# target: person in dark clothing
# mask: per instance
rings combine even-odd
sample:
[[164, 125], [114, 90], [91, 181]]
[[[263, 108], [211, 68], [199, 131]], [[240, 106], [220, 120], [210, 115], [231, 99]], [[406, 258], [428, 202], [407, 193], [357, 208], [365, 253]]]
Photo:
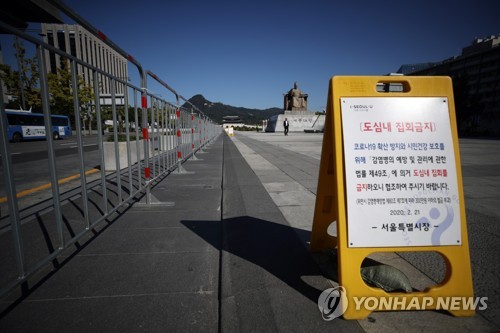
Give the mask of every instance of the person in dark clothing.
[[289, 123], [286, 117], [283, 124], [284, 128], [284, 135], [286, 136], [288, 135], [289, 127]]

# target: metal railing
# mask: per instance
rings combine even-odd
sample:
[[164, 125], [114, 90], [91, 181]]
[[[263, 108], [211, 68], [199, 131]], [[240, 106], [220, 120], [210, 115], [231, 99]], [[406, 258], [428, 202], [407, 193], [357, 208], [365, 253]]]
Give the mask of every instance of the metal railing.
[[[43, 144], [37, 141], [36, 145], [45, 145], [46, 156], [33, 162], [26, 161], [15, 165], [12, 150], [16, 144], [10, 144], [7, 131], [8, 119], [5, 110], [3, 84], [0, 84], [0, 94], [2, 98], [0, 105], [0, 153], [2, 157], [2, 167], [5, 201], [0, 220], [0, 298], [18, 286], [29, 289], [27, 280], [49, 264], [58, 266], [62, 256], [77, 250], [98, 231], [122, 213], [132, 203], [145, 197], [146, 204], [151, 204], [150, 192], [152, 187], [172, 171], [182, 172], [182, 163], [190, 158], [196, 159], [195, 154], [217, 137], [221, 132], [221, 128], [183, 97], [154, 74], [143, 69], [139, 62], [124, 51], [61, 2], [50, 0], [51, 3], [123, 56], [136, 67], [140, 75], [141, 86], [134, 85], [126, 80], [87, 63], [1, 21], [0, 29], [30, 44], [35, 50], [39, 73], [39, 84], [41, 103], [44, 119], [45, 133], [52, 133], [51, 118], [51, 104], [55, 100], [49, 84], [46, 56], [56, 55], [65, 60], [71, 74], [70, 90], [72, 94], [73, 107], [70, 116], [74, 120], [75, 134], [69, 140], [74, 143], [76, 149], [69, 153], [49, 134]], [[95, 150], [88, 150], [90, 137], [83, 135], [81, 119], [82, 106], [78, 70], [79, 66], [92, 75], [93, 99], [91, 103], [95, 113], [97, 128], [97, 136], [93, 138]], [[35, 170], [45, 164], [48, 171], [46, 177], [47, 189], [36, 194], [37, 198], [22, 195], [22, 188], [31, 187], [32, 183], [19, 181], [27, 170]], [[176, 102], [171, 103], [147, 90], [148, 76], [176, 95]], [[111, 91], [111, 105], [102, 104], [100, 84], [104, 79], [109, 80]], [[111, 132], [105, 133], [105, 121], [113, 120]], [[182, 99], [190, 107], [183, 107], [179, 104]], [[117, 96], [116, 90], [123, 91], [123, 96]], [[77, 174], [68, 176], [68, 169]]]

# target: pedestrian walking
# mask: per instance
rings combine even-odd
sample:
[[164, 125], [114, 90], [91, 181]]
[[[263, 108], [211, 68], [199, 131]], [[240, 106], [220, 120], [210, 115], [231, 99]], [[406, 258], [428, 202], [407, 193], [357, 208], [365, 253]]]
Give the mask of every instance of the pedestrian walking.
[[284, 135], [286, 136], [288, 135], [289, 127], [289, 123], [286, 117], [283, 124], [284, 128]]

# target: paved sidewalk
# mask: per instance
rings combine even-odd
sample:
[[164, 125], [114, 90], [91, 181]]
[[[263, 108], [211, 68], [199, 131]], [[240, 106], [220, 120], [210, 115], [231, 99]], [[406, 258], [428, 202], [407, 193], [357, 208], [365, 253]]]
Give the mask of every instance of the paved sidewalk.
[[[219, 323], [219, 279], [221, 202], [222, 195], [223, 145], [221, 136], [199, 156], [200, 160], [186, 162], [183, 167], [190, 172], [183, 174], [171, 173], [152, 190], [152, 194], [159, 203], [149, 207], [135, 203], [86, 243], [81, 244], [81, 249], [70, 258], [62, 258], [60, 268], [51, 273], [24, 299], [18, 300], [18, 304], [0, 318], [0, 332], [133, 332], [218, 331]], [[17, 294], [13, 293], [10, 299], [1, 300], [3, 304], [14, 301]], [[189, 221], [199, 221], [195, 226], [191, 226]], [[199, 233], [206, 235], [205, 239], [199, 237]]]
[[[393, 331], [416, 332], [428, 331], [435, 332], [500, 332], [500, 301], [498, 290], [500, 269], [498, 260], [495, 259], [499, 249], [496, 235], [500, 237], [500, 206], [494, 203], [500, 202], [500, 176], [497, 171], [500, 166], [500, 141], [464, 139], [460, 141], [464, 185], [475, 292], [476, 296], [487, 296], [489, 299], [487, 311], [478, 312], [474, 318], [456, 318], [444, 313], [433, 311], [374, 312], [367, 319], [358, 321], [366, 332], [386, 332]], [[310, 232], [312, 225], [317, 182], [321, 152], [322, 134], [292, 133], [286, 137], [279, 133], [237, 132], [233, 140], [291, 226]], [[427, 286], [435, 284], [443, 278], [443, 265], [439, 255], [416, 253], [386, 253], [375, 258], [380, 261], [398, 267], [409, 277], [413, 287], [422, 290]], [[323, 264], [330, 266], [335, 263], [330, 261]], [[325, 271], [330, 267], [323, 267]]]
[[333, 331], [338, 332], [363, 332], [358, 323], [341, 320], [330, 322], [323, 321], [317, 305], [317, 300], [321, 292], [331, 286], [318, 267], [309, 251], [304, 240], [308, 238], [308, 233], [288, 223], [252, 170], [227, 136], [224, 148], [223, 235], [221, 265], [221, 329], [226, 332], [307, 332]]
[[[465, 141], [463, 167], [476, 294], [489, 297], [488, 310], [470, 318], [456, 318], [434, 311], [415, 311], [374, 313], [368, 319], [357, 321], [338, 319], [329, 322], [323, 321], [316, 302], [321, 291], [335, 284], [334, 259], [312, 255], [308, 250], [321, 150], [322, 135], [292, 133], [286, 138], [279, 134], [237, 133], [235, 137], [221, 136], [202, 153], [196, 155], [200, 160], [184, 162], [185, 173], [172, 172], [151, 191], [156, 203], [150, 207], [137, 202], [81, 243], [77, 252], [61, 260], [57, 270], [40, 272], [41, 281], [26, 298], [16, 299], [16, 292], [1, 301], [2, 308], [14, 302], [0, 317], [0, 332], [162, 332], [179, 331], [236, 332], [259, 331], [412, 332], [492, 332], [499, 331], [498, 280], [497, 240], [500, 216], [498, 209], [500, 180], [494, 171], [500, 166], [499, 142]], [[378, 259], [400, 267], [420, 287], [434, 283], [440, 267], [430, 259], [403, 257], [397, 254], [389, 254]], [[487, 158], [479, 153], [483, 148], [491, 153]]]
[[284, 331], [294, 332], [334, 330], [338, 332], [363, 332], [358, 322], [339, 320], [330, 323], [323, 320], [316, 304], [320, 293], [330, 286], [306, 247], [304, 232], [290, 226], [230, 139], [221, 135], [196, 161], [190, 160], [183, 164], [186, 173], [172, 173], [151, 190], [155, 204], [151, 206], [136, 203], [85, 243], [70, 257], [61, 259], [59, 268], [51, 272], [24, 298], [16, 299], [16, 292], [2, 302], [3, 306], [15, 302], [0, 318], [0, 332], [150, 332], [205, 331], [209, 332]]

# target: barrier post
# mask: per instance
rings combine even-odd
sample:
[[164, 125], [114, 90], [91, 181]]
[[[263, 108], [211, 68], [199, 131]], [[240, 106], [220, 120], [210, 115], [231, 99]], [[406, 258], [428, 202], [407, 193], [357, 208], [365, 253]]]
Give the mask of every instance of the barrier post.
[[198, 160], [198, 159], [195, 154], [196, 150], [195, 143], [195, 132], [196, 128], [195, 123], [196, 125], [195, 118], [195, 117], [193, 109], [191, 109], [191, 140], [192, 156], [192, 160]]
[[200, 114], [198, 121], [198, 136], [199, 145], [198, 154], [202, 153], [206, 153], [203, 150], [203, 137], [204, 115], [202, 114]]
[[204, 117], [203, 128], [203, 146], [205, 146], [206, 148], [207, 144], [206, 138], [207, 132], [207, 125], [208, 121], [206, 116]]
[[148, 118], [148, 114], [147, 107], [148, 109], [147, 96], [146, 80], [143, 76], [143, 86], [141, 94], [142, 119], [142, 132], [144, 147], [144, 172], [146, 196], [146, 204], [151, 204], [151, 197], [150, 178], [151, 176], [149, 163], [149, 134], [147, 122]]
[[183, 167], [182, 166], [182, 158], [183, 160], [182, 151], [182, 143], [181, 122], [181, 111], [179, 105], [178, 97], [177, 96], [177, 101], [176, 118], [175, 122], [176, 126], [177, 142], [177, 173], [185, 173], [185, 171]]
[[[21, 220], [18, 203], [16, 186], [14, 178], [14, 170], [12, 160], [12, 156], [10, 152], [9, 140], [7, 131], [1, 130], [0, 133], [0, 152], [3, 158], [1, 160], [4, 176], [6, 194], [8, 199], [7, 201], [9, 214], [10, 225], [12, 232], [14, 250], [14, 254], [17, 268], [17, 280], [24, 281], [28, 267], [25, 256]], [[4, 129], [8, 127], [8, 122], [3, 99], [0, 102], [0, 128]], [[0, 93], [3, 97], [3, 85], [0, 84]]]

